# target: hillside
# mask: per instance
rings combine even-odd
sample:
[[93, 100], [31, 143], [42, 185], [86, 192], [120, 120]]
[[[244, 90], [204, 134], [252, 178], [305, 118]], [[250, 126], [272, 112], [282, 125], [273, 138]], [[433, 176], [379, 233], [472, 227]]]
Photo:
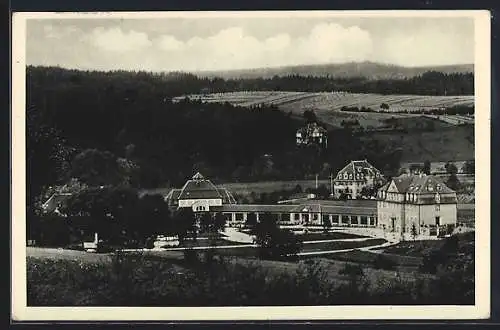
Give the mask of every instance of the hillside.
[[345, 106], [350, 107], [355, 106], [359, 108], [364, 107], [379, 110], [382, 103], [386, 104], [390, 107], [386, 110], [391, 112], [402, 111], [407, 111], [411, 112], [431, 110], [437, 108], [445, 108], [459, 106], [463, 106], [474, 107], [474, 95], [448, 96], [416, 95], [388, 95], [369, 93], [327, 92], [318, 92], [314, 93], [308, 92], [276, 91], [242, 91], [238, 92], [213, 93], [209, 94], [192, 94], [173, 98], [173, 102], [178, 102], [187, 97], [192, 100], [198, 100], [205, 103], [228, 103], [244, 107], [261, 106], [276, 106], [285, 111], [290, 111], [293, 113], [301, 113], [306, 110], [312, 110], [321, 112], [326, 111], [340, 110]]
[[432, 162], [470, 160], [474, 159], [474, 126], [464, 126], [446, 127], [442, 126], [431, 131], [410, 131], [409, 133], [391, 132], [383, 132], [365, 133], [360, 139], [365, 143], [372, 141], [376, 141], [382, 145], [390, 145], [394, 148], [401, 150], [401, 162], [421, 162], [424, 160], [428, 160]]
[[275, 76], [284, 76], [293, 75], [322, 77], [327, 76], [333, 76], [339, 78], [347, 78], [362, 77], [369, 80], [384, 79], [406, 79], [421, 75], [428, 71], [435, 71], [445, 73], [467, 73], [474, 72], [474, 68], [473, 64], [421, 67], [407, 67], [385, 64], [370, 62], [362, 62], [360, 63], [353, 63], [331, 64], [312, 65], [290, 66], [271, 68], [260, 68], [241, 70], [217, 71], [193, 72], [196, 76], [213, 78], [214, 77], [220, 77], [224, 79], [238, 79], [271, 78]]

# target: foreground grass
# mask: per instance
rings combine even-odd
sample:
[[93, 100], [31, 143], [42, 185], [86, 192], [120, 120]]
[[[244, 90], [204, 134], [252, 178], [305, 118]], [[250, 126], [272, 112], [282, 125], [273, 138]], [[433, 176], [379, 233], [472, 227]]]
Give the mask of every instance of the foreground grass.
[[331, 251], [338, 250], [359, 248], [363, 247], [374, 246], [382, 244], [387, 241], [383, 239], [367, 239], [362, 241], [337, 241], [329, 242], [311, 243], [303, 244], [302, 252], [310, 252]]
[[461, 304], [474, 304], [473, 264], [464, 270], [460, 268], [464, 263], [460, 260], [444, 267], [437, 275], [426, 275], [415, 272], [390, 271], [358, 266], [352, 263], [322, 258], [293, 262], [214, 256], [211, 252], [197, 253], [189, 258], [181, 253], [135, 254], [117, 254], [98, 259], [83, 253], [73, 255], [74, 260], [70, 260], [52, 251], [51, 258], [39, 255], [27, 258], [28, 306], [242, 306], [339, 305], [378, 305]]

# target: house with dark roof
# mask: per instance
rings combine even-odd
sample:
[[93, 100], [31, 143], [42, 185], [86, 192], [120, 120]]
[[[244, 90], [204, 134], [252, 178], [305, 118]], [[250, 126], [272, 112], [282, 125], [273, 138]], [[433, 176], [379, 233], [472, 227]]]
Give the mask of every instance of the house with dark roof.
[[303, 127], [299, 128], [296, 133], [296, 144], [299, 146], [314, 144], [318, 145], [324, 148], [328, 147], [327, 146], [328, 138], [327, 130], [319, 125], [315, 122], [312, 122]]
[[225, 188], [216, 186], [208, 179], [204, 178], [202, 174], [198, 172], [191, 179], [187, 181], [181, 189], [172, 189], [164, 198], [171, 208], [184, 208], [188, 207], [192, 208], [194, 212], [210, 211], [214, 207], [222, 206], [224, 204], [235, 204], [236, 202], [231, 193]]
[[384, 178], [380, 171], [373, 166], [366, 160], [356, 160], [351, 162], [338, 172], [333, 182], [334, 190], [334, 195], [337, 199], [346, 193], [348, 199], [357, 199], [359, 195], [364, 187], [373, 187], [384, 182]]
[[387, 231], [411, 235], [413, 227], [417, 235], [437, 236], [450, 228], [454, 228], [457, 224], [457, 197], [456, 192], [449, 188], [438, 178], [434, 176], [428, 176], [424, 174], [412, 175], [405, 174], [394, 178], [378, 190], [377, 195], [377, 206], [378, 226]]

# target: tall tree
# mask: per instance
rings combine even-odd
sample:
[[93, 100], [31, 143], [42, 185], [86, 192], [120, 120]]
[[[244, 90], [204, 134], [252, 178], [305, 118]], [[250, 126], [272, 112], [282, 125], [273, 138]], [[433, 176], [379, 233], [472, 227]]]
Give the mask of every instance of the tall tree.
[[427, 160], [424, 162], [423, 169], [423, 173], [427, 174], [428, 175], [432, 174], [431, 173], [431, 164], [429, 160]]
[[174, 214], [174, 225], [175, 231], [178, 236], [180, 244], [184, 242], [188, 235], [191, 235], [191, 237], [196, 238], [196, 220], [195, 215], [191, 208], [179, 208]]

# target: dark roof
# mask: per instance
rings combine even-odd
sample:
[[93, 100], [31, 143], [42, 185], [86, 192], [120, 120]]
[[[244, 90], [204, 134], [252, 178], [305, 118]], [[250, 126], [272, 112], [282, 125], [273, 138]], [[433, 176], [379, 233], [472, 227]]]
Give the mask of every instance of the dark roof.
[[54, 193], [42, 206], [43, 210], [46, 212], [54, 212], [57, 208], [61, 206], [61, 204], [69, 198], [73, 194], [69, 193]]
[[249, 204], [245, 204], [223, 205], [213, 209], [215, 209], [221, 212], [257, 212], [261, 213], [265, 212], [276, 213], [297, 213], [306, 212], [321, 213], [334, 214], [357, 215], [375, 215], [377, 211], [376, 205], [369, 207], [358, 207], [343, 205], [338, 205], [324, 206], [311, 203], [312, 204], [292, 205], [287, 204], [271, 205]]
[[399, 192], [403, 193], [406, 192], [411, 183], [413, 178], [411, 177], [401, 176], [393, 179], [394, 182], [398, 191]]
[[[399, 193], [408, 193], [423, 194], [434, 193], [439, 192], [440, 194], [453, 193], [455, 192], [448, 187], [438, 178], [434, 176], [422, 175], [409, 175], [405, 174], [395, 178], [393, 180], [397, 188]], [[382, 190], [385, 186], [381, 188]]]
[[210, 180], [204, 178], [202, 174], [198, 172], [191, 179], [187, 181], [181, 189], [173, 189], [168, 192], [164, 199], [170, 203], [176, 203], [180, 199], [222, 199], [223, 203], [233, 204], [237, 202], [230, 191], [224, 187], [218, 186], [220, 187], [215, 186]]
[[[387, 191], [391, 183], [394, 182], [398, 192], [405, 195], [404, 198], [405, 201], [413, 204], [436, 204], [457, 203], [457, 197], [455, 192], [448, 187], [437, 177], [424, 175], [409, 175], [405, 174], [395, 178], [389, 183], [380, 188], [378, 192]], [[379, 198], [385, 201], [385, 197], [379, 194]]]
[[[336, 176], [335, 181], [340, 180], [338, 181], [343, 181], [347, 180], [352, 181], [364, 181], [363, 176], [373, 176], [377, 174], [381, 176], [380, 171], [373, 166], [366, 160], [355, 160], [357, 161], [352, 161], [339, 171]], [[345, 179], [340, 176], [345, 174], [352, 175], [352, 178]]]
[[215, 185], [210, 181], [206, 179], [198, 172], [192, 178], [192, 179], [187, 181], [181, 190], [179, 194], [178, 199], [213, 199], [222, 198], [221, 194]]
[[344, 201], [336, 200], [326, 200], [312, 199], [305, 203], [304, 202], [298, 203], [291, 203], [294, 204], [304, 204], [309, 203], [318, 204], [322, 206], [322, 207], [327, 206], [336, 206], [359, 207], [367, 207], [369, 208], [376, 207], [376, 200], [362, 199], [353, 199]]

